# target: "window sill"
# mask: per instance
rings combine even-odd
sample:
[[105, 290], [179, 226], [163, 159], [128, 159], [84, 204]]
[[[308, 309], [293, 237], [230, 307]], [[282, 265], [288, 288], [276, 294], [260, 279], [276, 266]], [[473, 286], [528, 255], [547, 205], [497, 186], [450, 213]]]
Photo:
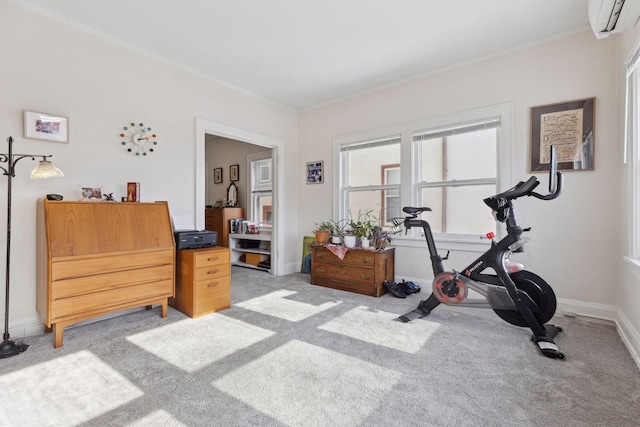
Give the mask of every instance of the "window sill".
[[[453, 238], [435, 238], [436, 247], [440, 251], [447, 250], [458, 251], [477, 252], [481, 253], [486, 251], [490, 245], [491, 241], [487, 239]], [[392, 241], [391, 245], [397, 247], [409, 247], [424, 248], [426, 245], [426, 241], [424, 237], [392, 236]]]
[[640, 259], [624, 256], [623, 259], [625, 261], [631, 266], [630, 270], [635, 277], [640, 279]]

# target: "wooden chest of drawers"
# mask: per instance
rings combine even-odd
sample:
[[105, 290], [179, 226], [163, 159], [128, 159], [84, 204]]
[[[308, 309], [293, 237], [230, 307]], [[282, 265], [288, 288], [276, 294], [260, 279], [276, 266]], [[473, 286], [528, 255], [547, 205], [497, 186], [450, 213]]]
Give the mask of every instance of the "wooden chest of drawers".
[[177, 274], [175, 298], [170, 299], [169, 304], [173, 307], [191, 317], [197, 317], [225, 309], [230, 307], [231, 301], [231, 282], [230, 249], [218, 246], [210, 248], [179, 250], [177, 254]]
[[373, 251], [362, 249], [349, 250], [342, 260], [326, 248], [321, 246], [312, 246], [312, 261], [311, 284], [323, 286], [378, 297], [387, 292], [383, 284], [384, 280], [394, 281], [394, 248], [388, 248], [382, 251]]

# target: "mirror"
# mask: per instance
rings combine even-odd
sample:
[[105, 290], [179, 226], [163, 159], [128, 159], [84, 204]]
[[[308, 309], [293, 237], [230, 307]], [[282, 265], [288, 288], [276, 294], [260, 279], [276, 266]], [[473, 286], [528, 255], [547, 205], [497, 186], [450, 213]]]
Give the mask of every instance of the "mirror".
[[229, 186], [227, 190], [227, 206], [230, 207], [235, 207], [237, 204], [237, 194], [238, 190], [236, 185], [232, 182]]

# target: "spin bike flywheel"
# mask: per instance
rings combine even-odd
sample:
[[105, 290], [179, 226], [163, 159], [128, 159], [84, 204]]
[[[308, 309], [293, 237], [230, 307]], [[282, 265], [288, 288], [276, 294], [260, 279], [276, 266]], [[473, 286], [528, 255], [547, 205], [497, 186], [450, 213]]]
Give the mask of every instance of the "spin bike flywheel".
[[457, 277], [457, 274], [450, 272], [444, 272], [437, 275], [434, 279], [432, 286], [434, 295], [441, 302], [448, 305], [453, 305], [461, 302], [465, 300], [468, 293], [467, 288], [463, 281]]
[[[510, 275], [518, 290], [525, 292], [540, 309], [533, 312], [534, 317], [542, 324], [547, 322], [554, 316], [556, 309], [556, 297], [552, 288], [542, 278], [531, 272], [523, 270]], [[529, 326], [523, 316], [519, 311], [494, 309], [494, 312], [501, 318], [509, 323], [518, 326], [525, 327]]]

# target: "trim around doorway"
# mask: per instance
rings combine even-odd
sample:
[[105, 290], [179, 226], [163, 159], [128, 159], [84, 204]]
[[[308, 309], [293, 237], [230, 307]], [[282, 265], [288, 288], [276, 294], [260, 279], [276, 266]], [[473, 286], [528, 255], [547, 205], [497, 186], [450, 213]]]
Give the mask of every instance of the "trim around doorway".
[[284, 261], [279, 250], [280, 244], [283, 240], [284, 232], [283, 222], [284, 202], [283, 180], [280, 178], [284, 176], [284, 163], [281, 159], [284, 148], [284, 141], [274, 138], [254, 133], [197, 117], [196, 121], [195, 162], [195, 224], [197, 229], [204, 229], [205, 195], [205, 134], [210, 134], [261, 146], [272, 149], [273, 168], [274, 172], [273, 177], [274, 182], [273, 189], [273, 230], [271, 246], [272, 270], [273, 275], [284, 274]]

